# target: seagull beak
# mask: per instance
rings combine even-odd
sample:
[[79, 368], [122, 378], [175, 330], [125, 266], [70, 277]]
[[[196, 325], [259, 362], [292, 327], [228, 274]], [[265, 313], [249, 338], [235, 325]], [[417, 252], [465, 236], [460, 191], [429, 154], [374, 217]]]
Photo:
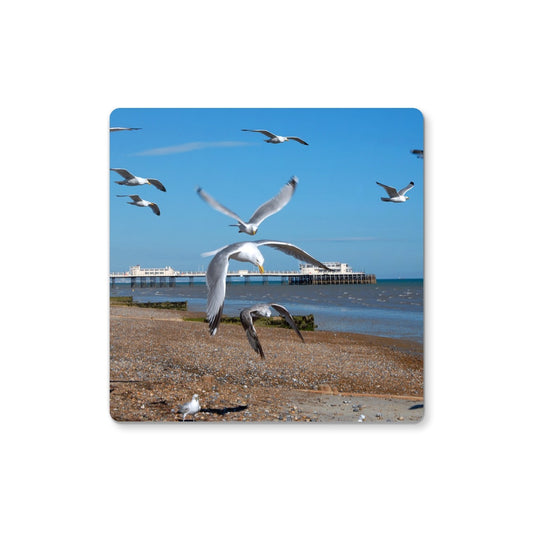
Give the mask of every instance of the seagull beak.
[[262, 273], [264, 273], [264, 268], [260, 265], [258, 265], [258, 266], [260, 273], [264, 274]]

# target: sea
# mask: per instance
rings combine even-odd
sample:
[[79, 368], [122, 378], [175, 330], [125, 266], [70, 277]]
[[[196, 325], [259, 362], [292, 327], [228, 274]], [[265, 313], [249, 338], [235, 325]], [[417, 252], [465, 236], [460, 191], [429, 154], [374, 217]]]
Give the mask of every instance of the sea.
[[[396, 280], [377, 280], [377, 284], [359, 285], [290, 285], [278, 283], [272, 281], [267, 284], [232, 282], [227, 285], [223, 314], [236, 317], [243, 308], [258, 303], [278, 303], [285, 306], [294, 315], [314, 314], [314, 320], [318, 330], [349, 332], [410, 340], [422, 343], [424, 327], [423, 300], [423, 279], [400, 279]], [[132, 289], [129, 284], [118, 284], [110, 287], [110, 296], [133, 296], [134, 301], [145, 302], [174, 301], [188, 301], [188, 311], [205, 312], [207, 292], [205, 282], [190, 284], [184, 282], [173, 287], [136, 287]]]

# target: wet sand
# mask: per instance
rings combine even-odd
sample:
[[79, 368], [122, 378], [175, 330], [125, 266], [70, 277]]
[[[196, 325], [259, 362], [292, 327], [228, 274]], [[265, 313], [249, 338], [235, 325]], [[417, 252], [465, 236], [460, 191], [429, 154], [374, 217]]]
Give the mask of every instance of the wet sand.
[[206, 323], [183, 321], [186, 317], [202, 315], [187, 312], [110, 306], [110, 414], [116, 421], [135, 421], [182, 422], [177, 406], [190, 400], [194, 393], [198, 393], [202, 410], [189, 422], [336, 422], [366, 424], [383, 423], [414, 423], [423, 418], [423, 352], [421, 344], [409, 341], [349, 333], [320, 331], [302, 332], [305, 344], [289, 329], [257, 326], [257, 331], [266, 356], [263, 360], [252, 350], [240, 325], [222, 323], [215, 337], [210, 337]]

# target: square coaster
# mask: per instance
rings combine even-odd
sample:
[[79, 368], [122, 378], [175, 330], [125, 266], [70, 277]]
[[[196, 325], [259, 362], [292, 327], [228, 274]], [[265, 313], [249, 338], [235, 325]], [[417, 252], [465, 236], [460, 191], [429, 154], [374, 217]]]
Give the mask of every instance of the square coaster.
[[423, 115], [416, 109], [289, 109], [118, 109], [110, 116], [110, 414], [115, 421], [159, 421], [191, 424], [228, 422], [392, 424], [420, 422], [424, 409], [423, 333], [424, 205], [423, 201], [424, 153]]

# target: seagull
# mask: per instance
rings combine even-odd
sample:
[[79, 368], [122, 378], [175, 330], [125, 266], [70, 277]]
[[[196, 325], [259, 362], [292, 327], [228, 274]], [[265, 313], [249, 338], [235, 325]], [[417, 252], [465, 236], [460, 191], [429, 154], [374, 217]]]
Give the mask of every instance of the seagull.
[[237, 220], [239, 224], [230, 224], [239, 228], [239, 233], [243, 232], [252, 235], [256, 234], [259, 226], [263, 220], [279, 211], [289, 202], [293, 195], [298, 181], [297, 177], [293, 176], [289, 181], [280, 191], [277, 195], [257, 208], [247, 223], [242, 220], [239, 216], [219, 203], [212, 197], [205, 192], [202, 188], [198, 187], [196, 191], [200, 197], [215, 209]]
[[150, 207], [154, 213], [158, 216], [160, 216], [160, 210], [158, 206], [154, 203], [146, 200], [143, 200], [140, 196], [136, 195], [117, 195], [117, 197], [128, 197], [132, 199], [132, 202], [127, 202], [128, 204], [135, 205], [139, 207]]
[[384, 188], [388, 194], [390, 198], [385, 198], [381, 197], [381, 200], [387, 202], [392, 202], [396, 203], [405, 202], [409, 197], [404, 194], [415, 186], [412, 180], [408, 185], [399, 191], [392, 187], [376, 182], [376, 183]]
[[417, 156], [417, 158], [423, 159], [424, 157], [424, 150], [416, 149], [412, 150], [411, 149], [411, 153]]
[[199, 412], [201, 407], [198, 398], [198, 394], [194, 394], [191, 401], [184, 404], [178, 406], [178, 412], [183, 415], [183, 421], [185, 421], [185, 417], [189, 414], [192, 416]]
[[271, 313], [270, 308], [275, 309], [287, 322], [298, 335], [303, 342], [305, 342], [292, 316], [286, 308], [279, 304], [273, 303], [268, 304], [259, 304], [243, 309], [240, 314], [240, 319], [247, 336], [249, 342], [255, 352], [259, 353], [261, 358], [265, 358], [263, 350], [258, 338], [256, 330], [253, 323], [253, 320], [262, 316], [265, 317], [270, 317]]
[[259, 130], [243, 129], [240, 131], [259, 132], [270, 138], [264, 142], [276, 144], [282, 143], [288, 140], [294, 140], [305, 145], [309, 144], [301, 139], [302, 138], [291, 136], [284, 137], [282, 136], [276, 135], [266, 130]]
[[259, 250], [259, 246], [269, 246], [301, 260], [312, 264], [328, 271], [332, 270], [301, 249], [291, 243], [269, 240], [260, 240], [254, 242], [250, 241], [233, 243], [211, 252], [203, 253], [203, 257], [215, 255], [208, 266], [206, 277], [206, 283], [208, 288], [207, 309], [206, 313], [209, 324], [210, 335], [215, 335], [221, 318], [226, 289], [226, 278], [230, 259], [251, 263], [258, 266], [260, 272], [264, 274], [264, 258]]
[[114, 182], [121, 185], [134, 186], [142, 185], [146, 184], [153, 185], [158, 189], [166, 193], [166, 190], [162, 183], [159, 180], [150, 178], [144, 178], [135, 176], [125, 169], [119, 168], [112, 168], [109, 170], [116, 172], [125, 179], [122, 181], [116, 181]]
[[111, 127], [110, 130], [110, 132], [119, 131], [126, 131], [139, 130], [143, 128], [137, 128], [119, 127]]

